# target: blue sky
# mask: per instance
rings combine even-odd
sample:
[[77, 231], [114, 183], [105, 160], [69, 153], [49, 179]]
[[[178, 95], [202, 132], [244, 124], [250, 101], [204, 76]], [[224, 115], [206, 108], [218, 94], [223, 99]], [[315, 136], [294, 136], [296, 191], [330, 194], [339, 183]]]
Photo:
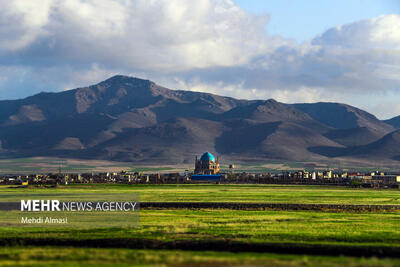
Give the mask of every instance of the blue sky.
[[22, 98], [44, 91], [57, 92], [98, 83], [116, 74], [128, 75], [148, 79], [168, 88], [207, 92], [244, 99], [266, 99], [273, 98], [284, 103], [337, 102], [346, 103], [366, 110], [383, 119], [400, 115], [400, 0], [290, 0], [270, 0], [266, 1], [246, 0], [123, 0], [0, 0], [0, 100]]
[[270, 34], [279, 35], [288, 38], [292, 38], [299, 42], [302, 42], [312, 38], [328, 29], [339, 25], [353, 22], [358, 20], [371, 18], [386, 14], [400, 14], [400, 0], [318, 0], [316, 1], [306, 0], [235, 0], [233, 1], [249, 12], [257, 14], [267, 14], [271, 17], [266, 29]]

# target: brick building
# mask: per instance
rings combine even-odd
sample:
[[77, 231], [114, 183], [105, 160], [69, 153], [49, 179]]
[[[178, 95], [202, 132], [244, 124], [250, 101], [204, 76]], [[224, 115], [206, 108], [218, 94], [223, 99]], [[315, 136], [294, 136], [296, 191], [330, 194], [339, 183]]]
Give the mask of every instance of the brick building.
[[199, 161], [196, 155], [195, 164], [195, 168], [194, 173], [197, 174], [218, 174], [220, 170], [219, 158], [215, 159], [213, 155], [211, 153], [207, 152], [202, 155]]

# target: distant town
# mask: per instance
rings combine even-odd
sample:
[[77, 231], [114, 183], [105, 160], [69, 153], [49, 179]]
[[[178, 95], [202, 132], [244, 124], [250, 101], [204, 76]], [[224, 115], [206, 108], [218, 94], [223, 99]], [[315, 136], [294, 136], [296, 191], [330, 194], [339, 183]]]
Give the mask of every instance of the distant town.
[[235, 165], [229, 165], [229, 170], [224, 172], [220, 172], [220, 163], [219, 158], [215, 159], [211, 153], [207, 152], [198, 159], [196, 156], [195, 163], [195, 168], [193, 172], [187, 170], [182, 173], [153, 173], [131, 172], [124, 171], [120, 172], [84, 173], [60, 173], [37, 174], [22, 175], [16, 174], [6, 174], [0, 175], [0, 184], [7, 185], [34, 186], [53, 186], [75, 184], [107, 183], [124, 184], [186, 184], [207, 183], [230, 184], [294, 184], [317, 185], [331, 185], [372, 188], [400, 188], [400, 174], [388, 173], [378, 170], [370, 172], [348, 172], [337, 170], [311, 170], [283, 171], [275, 173], [269, 172], [260, 173], [242, 172], [235, 172]]

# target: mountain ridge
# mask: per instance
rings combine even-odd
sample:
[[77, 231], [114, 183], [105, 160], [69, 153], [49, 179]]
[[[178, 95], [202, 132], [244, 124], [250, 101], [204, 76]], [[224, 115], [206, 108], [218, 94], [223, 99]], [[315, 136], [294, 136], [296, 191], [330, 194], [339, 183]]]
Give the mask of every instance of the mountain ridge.
[[[97, 84], [56, 93], [40, 93], [23, 99], [0, 101], [0, 156], [16, 157], [31, 156], [49, 156], [87, 158], [142, 162], [175, 163], [189, 162], [194, 156], [206, 151], [211, 151], [227, 157], [263, 159], [304, 160], [326, 160], [337, 156], [328, 151], [340, 151], [339, 157], [355, 157], [355, 147], [361, 147], [377, 141], [394, 131], [395, 127], [377, 119], [374, 115], [352, 106], [339, 103], [285, 104], [272, 99], [264, 100], [246, 100], [200, 92], [168, 89], [148, 80], [118, 75]], [[392, 153], [390, 159], [396, 156]]]

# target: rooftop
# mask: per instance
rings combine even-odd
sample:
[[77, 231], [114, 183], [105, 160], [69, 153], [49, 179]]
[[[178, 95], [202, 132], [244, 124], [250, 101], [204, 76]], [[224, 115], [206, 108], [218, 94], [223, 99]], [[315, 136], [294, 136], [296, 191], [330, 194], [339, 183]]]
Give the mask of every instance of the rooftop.
[[210, 153], [208, 152], [205, 153], [201, 156], [200, 161], [208, 161], [206, 162], [210, 161], [214, 162], [215, 160], [214, 156]]

